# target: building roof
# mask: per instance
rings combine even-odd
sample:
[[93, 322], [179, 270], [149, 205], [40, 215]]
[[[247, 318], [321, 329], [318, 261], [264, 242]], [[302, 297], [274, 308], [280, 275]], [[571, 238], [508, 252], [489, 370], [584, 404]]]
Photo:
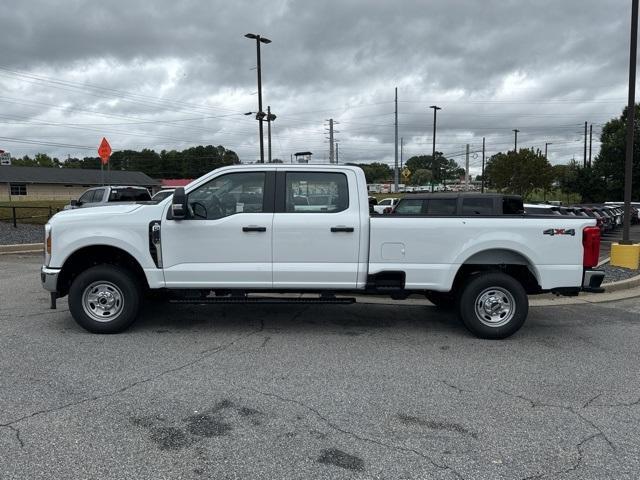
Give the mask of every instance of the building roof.
[[142, 186], [156, 186], [160, 183], [140, 171], [127, 171], [113, 170], [109, 172], [104, 171], [104, 181], [100, 170], [68, 168], [58, 168], [11, 166], [0, 166], [0, 183], [58, 184], [73, 185], [100, 185], [104, 184], [115, 185]]

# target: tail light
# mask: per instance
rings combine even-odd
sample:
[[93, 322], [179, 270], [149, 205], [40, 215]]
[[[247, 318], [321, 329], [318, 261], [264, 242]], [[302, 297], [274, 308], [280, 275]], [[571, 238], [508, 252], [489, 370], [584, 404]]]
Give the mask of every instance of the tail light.
[[589, 268], [597, 266], [599, 258], [600, 246], [600, 228], [591, 226], [583, 229], [583, 266]]

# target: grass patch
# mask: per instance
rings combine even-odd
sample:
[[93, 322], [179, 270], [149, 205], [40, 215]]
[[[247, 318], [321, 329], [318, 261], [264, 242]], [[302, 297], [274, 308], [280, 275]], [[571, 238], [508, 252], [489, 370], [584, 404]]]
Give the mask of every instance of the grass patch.
[[54, 214], [68, 203], [68, 201], [58, 201], [54, 200], [50, 201], [30, 201], [8, 202], [0, 202], [0, 221], [11, 223], [13, 220], [13, 211], [12, 207], [16, 206], [16, 219], [17, 223], [26, 224], [45, 224], [50, 217], [49, 213]]

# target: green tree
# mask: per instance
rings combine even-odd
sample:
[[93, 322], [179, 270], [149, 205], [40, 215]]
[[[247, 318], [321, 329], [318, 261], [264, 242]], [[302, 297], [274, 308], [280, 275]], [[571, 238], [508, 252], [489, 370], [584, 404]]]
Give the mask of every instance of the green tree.
[[[457, 180], [462, 175], [464, 175], [464, 169], [459, 166], [454, 160], [445, 158], [441, 152], [436, 152], [435, 163], [430, 155], [425, 155], [413, 156], [406, 161], [405, 165], [412, 173], [410, 182], [415, 185], [424, 184], [424, 182], [418, 182], [415, 177], [415, 173], [419, 170], [425, 170], [431, 172], [431, 176], [435, 183], [442, 183], [453, 180]], [[421, 176], [424, 180], [424, 172]], [[427, 181], [431, 182], [431, 178]]]
[[371, 163], [353, 164], [347, 164], [349, 165], [354, 165], [360, 167], [364, 171], [367, 183], [382, 183], [390, 181], [393, 179], [393, 171], [387, 164], [376, 162]]
[[432, 173], [433, 172], [429, 169], [420, 168], [411, 174], [411, 183], [414, 185], [426, 185], [430, 183], [433, 177]]
[[[602, 130], [600, 152], [595, 158], [591, 172], [584, 171], [583, 175], [590, 173], [593, 178], [583, 178], [587, 184], [599, 184], [597, 196], [598, 201], [606, 200], [617, 201], [623, 200], [624, 184], [624, 173], [626, 138], [626, 126], [628, 110], [626, 106], [620, 117], [612, 119], [605, 124]], [[640, 130], [636, 121], [634, 132], [634, 141], [632, 185], [632, 197], [634, 201], [640, 199]], [[636, 118], [640, 118], [640, 105], [635, 105], [635, 112]]]
[[485, 168], [486, 184], [490, 187], [506, 193], [518, 194], [525, 198], [536, 189], [549, 190], [553, 181], [552, 168], [547, 159], [541, 153], [526, 149], [523, 149], [517, 152], [499, 153], [491, 157], [488, 161]]

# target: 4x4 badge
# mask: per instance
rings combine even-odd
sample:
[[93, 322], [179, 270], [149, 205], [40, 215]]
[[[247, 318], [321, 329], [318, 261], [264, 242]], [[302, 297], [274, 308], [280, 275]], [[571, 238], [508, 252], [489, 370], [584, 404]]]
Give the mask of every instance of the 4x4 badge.
[[543, 234], [552, 236], [559, 235], [566, 235], [575, 236], [575, 229], [548, 229], [543, 231]]

